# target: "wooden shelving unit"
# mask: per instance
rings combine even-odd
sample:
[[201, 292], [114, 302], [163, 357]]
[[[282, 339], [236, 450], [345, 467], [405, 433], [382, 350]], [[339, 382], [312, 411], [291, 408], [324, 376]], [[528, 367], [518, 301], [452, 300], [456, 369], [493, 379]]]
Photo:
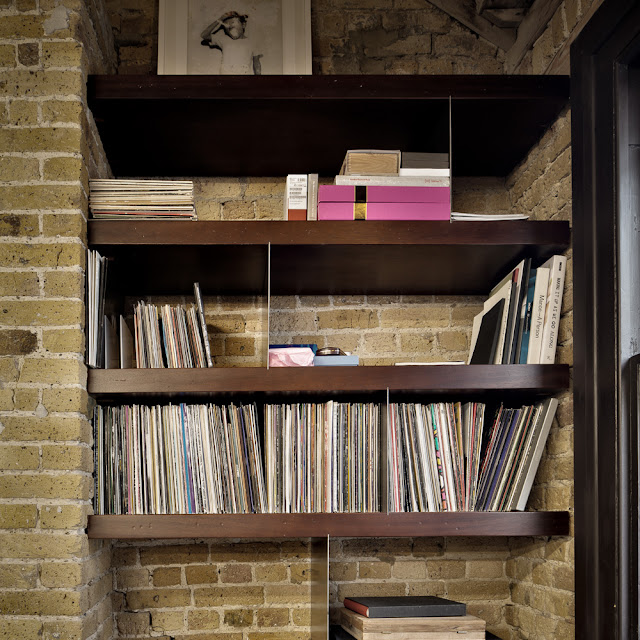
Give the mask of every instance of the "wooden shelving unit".
[[[250, 77], [94, 76], [89, 79], [88, 96], [113, 173], [118, 176], [283, 176], [289, 173], [336, 174], [347, 148], [391, 148], [452, 152], [453, 176], [507, 176], [568, 103], [569, 86], [567, 77], [506, 76], [322, 76]], [[320, 295], [325, 294], [412, 295], [486, 295], [492, 286], [524, 256], [538, 263], [570, 246], [570, 230], [567, 222], [309, 222], [255, 221], [242, 222], [90, 221], [89, 245], [109, 258], [109, 288], [111, 297], [192, 294], [193, 281], [199, 281], [203, 295]], [[387, 395], [425, 398], [430, 396], [532, 399], [568, 390], [570, 383], [567, 365], [440, 366], [309, 369], [89, 370], [88, 391], [98, 402], [163, 402], [175, 399], [237, 397], [265, 400], [335, 394], [344, 397]], [[88, 531], [91, 538], [290, 538], [297, 537], [520, 536], [569, 535], [568, 512], [472, 513], [431, 513], [90, 516]]]

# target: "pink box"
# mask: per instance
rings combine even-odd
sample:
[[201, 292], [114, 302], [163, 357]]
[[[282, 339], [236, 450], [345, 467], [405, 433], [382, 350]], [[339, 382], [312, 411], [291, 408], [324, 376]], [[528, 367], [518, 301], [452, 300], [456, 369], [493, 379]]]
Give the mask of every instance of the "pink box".
[[319, 220], [445, 220], [450, 220], [451, 204], [447, 201], [443, 203], [431, 202], [388, 203], [384, 202], [355, 203], [351, 202], [319, 202], [317, 216]]
[[450, 203], [450, 187], [406, 186], [364, 186], [342, 185], [319, 185], [318, 202], [360, 202], [375, 203]]

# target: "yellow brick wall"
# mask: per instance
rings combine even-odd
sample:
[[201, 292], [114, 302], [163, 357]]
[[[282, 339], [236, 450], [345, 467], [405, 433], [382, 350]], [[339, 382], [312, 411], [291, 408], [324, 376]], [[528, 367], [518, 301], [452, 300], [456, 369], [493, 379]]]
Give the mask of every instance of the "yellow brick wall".
[[114, 66], [110, 31], [99, 26], [104, 19], [99, 3], [21, 0], [0, 3], [0, 85], [4, 88], [0, 101], [0, 534], [0, 638], [12, 639], [74, 640], [112, 637], [110, 546], [89, 541], [84, 533], [93, 485], [84, 352], [84, 287], [87, 175], [107, 170], [98, 145], [88, 141], [95, 137], [86, 105], [85, 82], [88, 71], [106, 72]]
[[[86, 102], [84, 83], [88, 72], [155, 72], [157, 13], [155, 0], [0, 0], [0, 75], [6, 90], [0, 102], [0, 382], [0, 638], [162, 638], [295, 639], [308, 637], [309, 549], [302, 543], [192, 543], [114, 544], [89, 542], [84, 534], [92, 487], [90, 438], [83, 352], [83, 290], [87, 179], [109, 174]], [[468, 601], [470, 612], [487, 619], [488, 627], [509, 639], [573, 638], [573, 539], [449, 539], [332, 540], [331, 606], [347, 595], [370, 593], [433, 593]], [[501, 73], [505, 55], [423, 0], [395, 0], [392, 7], [373, 0], [334, 0], [312, 4], [315, 73]], [[469, 327], [480, 301], [472, 298], [321, 296], [273, 299], [273, 338], [336, 344], [360, 354], [364, 364], [385, 364], [399, 358], [425, 360], [463, 359], [468, 347]], [[571, 218], [569, 113], [561, 118], [508, 180], [468, 179], [454, 182], [454, 209], [466, 211], [524, 211], [539, 219]], [[264, 358], [264, 300], [206, 296], [207, 319], [218, 366], [253, 366]], [[196, 178], [199, 219], [269, 219], [281, 217], [283, 180]], [[572, 509], [573, 494], [571, 394], [563, 396], [531, 498], [535, 509]], [[547, 29], [518, 67], [517, 73], [544, 73], [589, 8], [588, 0], [564, 0]], [[559, 360], [572, 362], [570, 269], [564, 299]]]

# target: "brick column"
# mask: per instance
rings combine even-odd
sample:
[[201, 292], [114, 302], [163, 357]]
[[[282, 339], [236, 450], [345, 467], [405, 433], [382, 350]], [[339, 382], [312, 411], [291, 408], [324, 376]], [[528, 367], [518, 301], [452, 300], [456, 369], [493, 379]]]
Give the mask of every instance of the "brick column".
[[110, 546], [88, 541], [85, 531], [93, 485], [91, 439], [84, 359], [84, 281], [88, 174], [106, 173], [86, 107], [86, 76], [90, 69], [106, 70], [104, 51], [108, 51], [108, 34], [100, 26], [100, 2], [40, 0], [0, 1], [0, 85], [4, 90], [0, 99], [0, 610], [0, 638], [88, 639], [112, 638]]

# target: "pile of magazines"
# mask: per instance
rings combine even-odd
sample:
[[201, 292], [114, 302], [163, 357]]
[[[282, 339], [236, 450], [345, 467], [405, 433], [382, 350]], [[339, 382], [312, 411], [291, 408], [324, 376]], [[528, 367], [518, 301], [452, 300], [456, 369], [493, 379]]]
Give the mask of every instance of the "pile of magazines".
[[194, 202], [193, 182], [189, 180], [180, 181], [174, 180], [137, 180], [115, 179], [92, 179], [90, 183], [89, 208], [93, 219], [178, 219], [197, 220]]

